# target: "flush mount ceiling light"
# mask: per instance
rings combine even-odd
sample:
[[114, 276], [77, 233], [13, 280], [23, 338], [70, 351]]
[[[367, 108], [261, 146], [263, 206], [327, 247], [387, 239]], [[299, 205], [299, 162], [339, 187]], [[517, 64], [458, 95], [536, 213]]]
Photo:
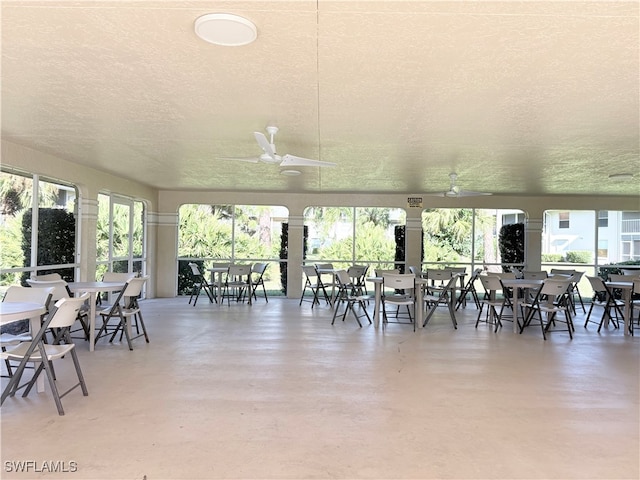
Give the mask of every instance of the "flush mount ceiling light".
[[622, 173], [618, 174], [613, 174], [609, 175], [609, 179], [611, 180], [618, 181], [627, 181], [633, 179], [633, 174], [627, 173]]
[[298, 170], [290, 169], [285, 169], [280, 172], [281, 175], [288, 176], [296, 176], [301, 174], [302, 173]]
[[213, 44], [224, 46], [239, 46], [246, 45], [253, 42], [257, 37], [257, 30], [255, 25], [250, 21], [238, 15], [222, 13], [214, 13], [201, 16], [196, 19], [194, 28], [197, 35], [203, 40]]

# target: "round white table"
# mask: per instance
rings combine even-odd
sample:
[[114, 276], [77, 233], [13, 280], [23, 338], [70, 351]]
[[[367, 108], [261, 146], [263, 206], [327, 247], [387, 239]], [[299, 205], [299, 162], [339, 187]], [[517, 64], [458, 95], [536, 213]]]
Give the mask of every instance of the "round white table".
[[90, 294], [89, 307], [90, 305], [89, 324], [89, 350], [94, 352], [96, 313], [96, 300], [98, 292], [114, 292], [122, 290], [126, 284], [126, 282], [116, 282], [91, 281], [87, 282], [69, 282], [68, 285], [70, 291], [74, 293], [79, 293], [81, 294], [86, 292]]
[[513, 311], [513, 333], [520, 333], [518, 316], [519, 304], [518, 289], [535, 289], [539, 288], [544, 284], [544, 280], [540, 279], [502, 279], [501, 281], [503, 286], [512, 289], [512, 295], [511, 300]]
[[[0, 325], [3, 325], [22, 320], [29, 319], [30, 325], [30, 330], [33, 336], [41, 329], [41, 316], [47, 312], [45, 306], [37, 303], [27, 302], [8, 302], [0, 302]], [[36, 382], [36, 389], [38, 393], [44, 391], [44, 379], [41, 375]]]
[[[608, 281], [604, 283], [611, 289], [619, 289], [622, 293], [622, 299], [624, 303], [623, 314], [623, 331], [625, 336], [629, 336], [633, 335], [633, 329], [632, 324], [633, 320], [631, 317], [631, 299], [633, 288], [633, 282], [619, 281]], [[606, 319], [606, 324], [608, 324], [609, 318]]]

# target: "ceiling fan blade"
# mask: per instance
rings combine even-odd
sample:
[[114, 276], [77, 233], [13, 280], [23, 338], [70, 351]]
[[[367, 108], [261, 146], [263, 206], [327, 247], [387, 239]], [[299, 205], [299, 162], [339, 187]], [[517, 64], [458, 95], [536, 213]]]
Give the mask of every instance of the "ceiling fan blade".
[[445, 192], [441, 192], [425, 193], [424, 196], [433, 196], [453, 198], [459, 197], [482, 196], [492, 195], [492, 193], [484, 192], [469, 191], [457, 189], [458, 190], [450, 190]]
[[260, 159], [257, 157], [218, 157], [219, 159], [224, 160], [239, 161], [251, 163], [258, 163]]
[[309, 159], [292, 155], [287, 154], [282, 157], [282, 161], [280, 164], [281, 167], [286, 166], [306, 166], [329, 167], [333, 167], [337, 165], [336, 163]]
[[276, 153], [274, 149], [267, 138], [263, 133], [259, 132], [254, 132], [254, 136], [257, 142], [264, 152], [271, 157], [275, 158]]
[[[491, 194], [493, 193], [462, 190], [458, 190], [455, 194], [448, 195], [444, 194], [447, 196], [454, 197], [461, 197], [480, 196], [484, 196], [493, 195]], [[455, 193], [453, 192], [446, 192], [449, 193]]]

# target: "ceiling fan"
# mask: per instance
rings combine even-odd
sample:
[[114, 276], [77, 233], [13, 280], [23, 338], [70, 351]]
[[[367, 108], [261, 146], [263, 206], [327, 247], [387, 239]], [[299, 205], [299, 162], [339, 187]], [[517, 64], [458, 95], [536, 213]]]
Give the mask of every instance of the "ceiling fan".
[[476, 191], [464, 190], [459, 187], [456, 182], [458, 177], [456, 173], [449, 173], [450, 183], [450, 187], [448, 191], [436, 193], [426, 194], [429, 195], [435, 196], [454, 197], [481, 196], [492, 195], [492, 193], [482, 192]]
[[288, 154], [281, 156], [276, 153], [276, 148], [274, 142], [274, 138], [279, 129], [275, 126], [267, 126], [266, 130], [270, 137], [269, 140], [263, 132], [254, 132], [254, 136], [263, 153], [256, 157], [223, 157], [224, 159], [241, 161], [253, 163], [263, 162], [269, 164], [277, 164], [282, 167], [303, 167], [307, 166], [316, 167], [335, 167], [335, 163], [309, 159]]

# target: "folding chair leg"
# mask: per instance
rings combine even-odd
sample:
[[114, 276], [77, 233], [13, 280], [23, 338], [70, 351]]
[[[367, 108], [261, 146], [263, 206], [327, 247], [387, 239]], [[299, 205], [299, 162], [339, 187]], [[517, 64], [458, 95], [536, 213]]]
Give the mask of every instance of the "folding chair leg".
[[[43, 357], [43, 361], [37, 370], [40, 372], [43, 365], [46, 372], [51, 390], [52, 395], [54, 398], [59, 415], [64, 415], [64, 412], [57, 386], [50, 368], [50, 366], [47, 361]], [[29, 392], [25, 390], [23, 396]]]

